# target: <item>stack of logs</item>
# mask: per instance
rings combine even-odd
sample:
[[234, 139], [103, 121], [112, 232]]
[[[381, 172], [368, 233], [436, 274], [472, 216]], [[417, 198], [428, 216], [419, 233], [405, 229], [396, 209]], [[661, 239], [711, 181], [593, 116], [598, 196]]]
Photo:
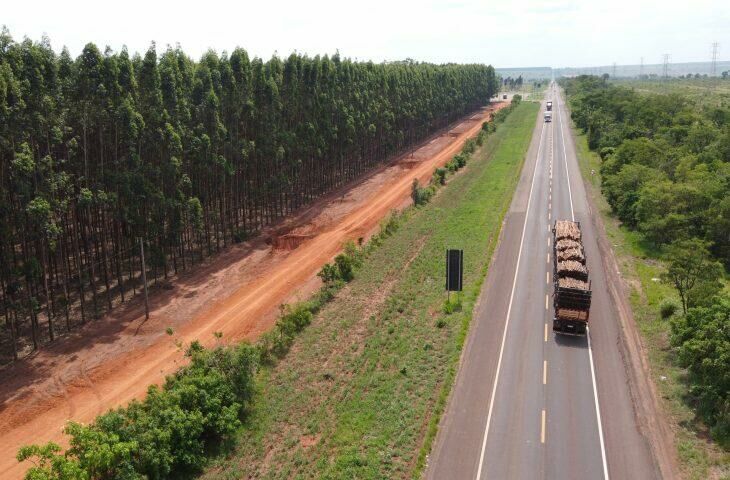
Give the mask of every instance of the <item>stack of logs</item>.
[[585, 265], [586, 261], [581, 239], [581, 234], [579, 226], [576, 222], [565, 220], [558, 220], [555, 224], [555, 234], [556, 269], [558, 280], [558, 286], [565, 288], [571, 288], [584, 290], [588, 290], [588, 271]]

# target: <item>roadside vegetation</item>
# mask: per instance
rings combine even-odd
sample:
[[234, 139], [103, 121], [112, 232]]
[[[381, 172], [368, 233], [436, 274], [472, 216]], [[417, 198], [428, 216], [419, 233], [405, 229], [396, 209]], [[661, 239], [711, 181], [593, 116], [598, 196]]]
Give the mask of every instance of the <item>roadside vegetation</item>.
[[609, 84], [595, 77], [582, 77], [565, 83], [575, 123], [584, 133], [578, 139], [578, 154], [584, 176], [592, 185], [599, 208], [604, 216], [608, 236], [617, 254], [622, 273], [632, 286], [631, 299], [634, 315], [647, 347], [655, 382], [676, 431], [678, 455], [685, 477], [694, 479], [723, 478], [730, 475], [730, 375], [730, 296], [727, 285], [728, 247], [730, 224], [730, 107], [725, 101], [699, 102], [686, 96], [643, 93]]
[[[183, 347], [190, 362], [159, 387], [151, 386], [145, 399], [102, 415], [89, 425], [69, 423], [65, 430], [71, 445], [66, 451], [54, 443], [22, 447], [17, 459], [33, 462], [26, 479], [109, 479], [184, 478], [193, 476], [209, 465], [211, 455], [218, 458], [207, 476], [232, 479], [252, 475], [274, 478], [408, 477], [423, 466], [450, 388], [474, 304], [520, 171], [538, 108], [537, 104], [521, 104], [519, 98], [502, 114], [484, 125], [478, 137], [465, 143], [461, 152], [447, 164], [444, 175], [437, 169], [428, 187], [431, 201], [385, 218], [379, 232], [363, 245], [347, 244], [344, 251], [318, 273], [324, 285], [309, 301], [284, 306], [275, 327], [255, 344], [225, 345], [218, 334], [218, 347], [206, 350], [196, 342]], [[465, 249], [465, 293], [446, 305], [443, 289], [443, 250], [451, 246]], [[453, 173], [469, 164], [469, 174], [453, 177]], [[435, 195], [441, 184], [454, 185]]]

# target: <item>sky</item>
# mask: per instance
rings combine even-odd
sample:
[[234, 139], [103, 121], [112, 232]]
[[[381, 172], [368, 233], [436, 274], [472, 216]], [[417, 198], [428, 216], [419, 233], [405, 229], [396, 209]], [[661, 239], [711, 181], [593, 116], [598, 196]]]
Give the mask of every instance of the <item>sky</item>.
[[726, 0], [661, 1], [639, 0], [522, 0], [518, 2], [483, 0], [410, 1], [386, 0], [333, 0], [179, 1], [131, 0], [116, 2], [80, 0], [3, 0], [0, 10], [0, 25], [6, 25], [15, 40], [39, 40], [46, 34], [57, 51], [66, 46], [75, 57], [87, 42], [94, 42], [102, 49], [107, 45], [117, 51], [125, 44], [131, 52], [144, 52], [154, 40], [160, 52], [168, 45], [179, 45], [196, 60], [207, 50], [231, 51], [238, 46], [245, 48], [249, 53], [266, 59], [275, 54], [284, 57], [294, 51], [311, 55], [340, 52], [341, 56], [379, 62], [409, 58], [430, 62], [487, 63], [499, 68], [536, 66], [573, 67], [620, 64], [660, 63], [664, 53], [670, 54], [672, 62], [710, 61], [713, 42], [720, 42], [719, 60], [730, 60], [730, 2]]

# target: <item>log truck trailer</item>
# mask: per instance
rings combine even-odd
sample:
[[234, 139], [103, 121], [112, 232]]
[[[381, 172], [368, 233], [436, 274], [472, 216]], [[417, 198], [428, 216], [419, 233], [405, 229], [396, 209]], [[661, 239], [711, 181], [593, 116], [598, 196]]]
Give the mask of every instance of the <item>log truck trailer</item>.
[[577, 335], [586, 335], [591, 299], [591, 287], [581, 235], [580, 223], [567, 220], [555, 220], [553, 231], [554, 291], [553, 296], [554, 310], [553, 331], [560, 334]]

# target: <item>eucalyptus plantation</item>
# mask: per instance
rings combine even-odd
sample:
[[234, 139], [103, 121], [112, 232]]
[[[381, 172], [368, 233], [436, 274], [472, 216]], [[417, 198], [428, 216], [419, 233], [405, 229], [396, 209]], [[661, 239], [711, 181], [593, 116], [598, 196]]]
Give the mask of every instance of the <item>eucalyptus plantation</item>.
[[75, 60], [65, 49], [56, 55], [48, 40], [15, 42], [6, 29], [0, 35], [0, 317], [5, 325], [0, 336], [0, 361], [10, 360], [85, 322], [93, 321], [139, 291], [141, 283], [140, 241], [145, 242], [147, 277], [152, 282], [193, 266], [231, 243], [242, 241], [268, 224], [370, 170], [463, 115], [487, 103], [499, 86], [492, 67], [481, 65], [437, 65], [407, 61], [388, 63], [355, 62], [337, 55], [310, 57], [298, 54], [263, 61], [238, 48], [229, 54], [209, 51], [196, 63], [178, 47], [159, 53], [153, 43], [143, 56], [87, 45]]

